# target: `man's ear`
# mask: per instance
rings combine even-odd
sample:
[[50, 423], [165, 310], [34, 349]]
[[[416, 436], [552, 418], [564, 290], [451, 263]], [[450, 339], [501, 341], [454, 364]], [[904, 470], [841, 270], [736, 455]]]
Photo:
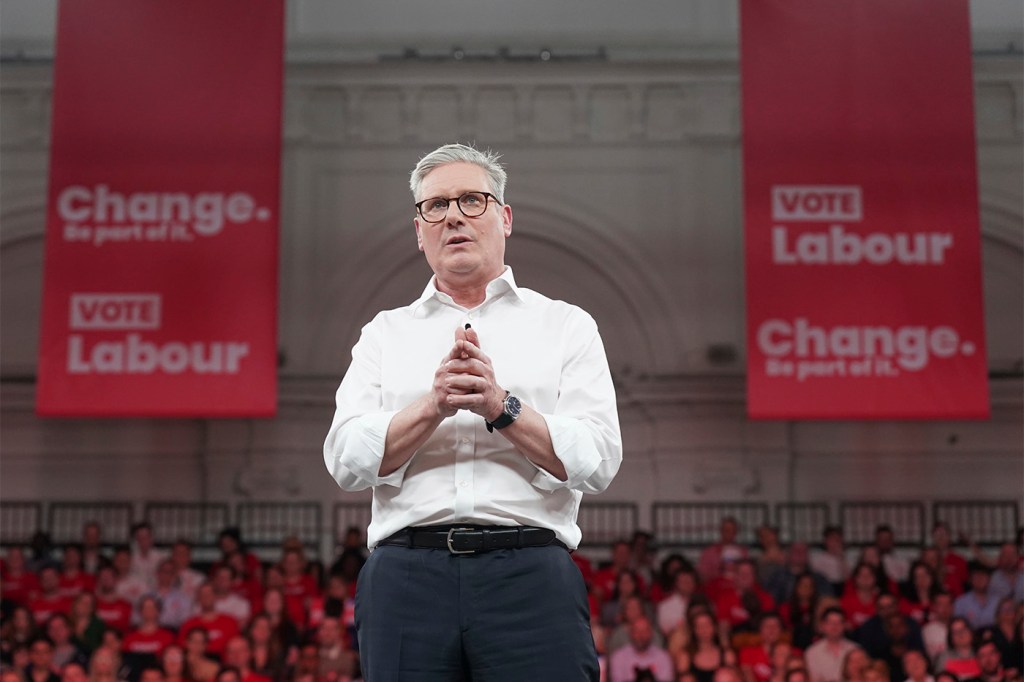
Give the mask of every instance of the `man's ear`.
[[505, 237], [510, 237], [512, 230], [512, 225], [513, 219], [512, 210], [510, 206], [506, 204], [501, 207], [502, 212], [503, 232]]
[[414, 218], [414, 228], [416, 233], [418, 249], [422, 252], [424, 250], [423, 245], [423, 240], [420, 226], [418, 218]]

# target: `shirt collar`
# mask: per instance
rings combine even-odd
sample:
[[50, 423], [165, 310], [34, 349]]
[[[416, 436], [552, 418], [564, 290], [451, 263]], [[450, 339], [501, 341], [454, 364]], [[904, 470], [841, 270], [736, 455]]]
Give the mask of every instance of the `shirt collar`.
[[[511, 266], [505, 266], [503, 272], [496, 278], [488, 283], [486, 288], [485, 303], [510, 291], [518, 300], [523, 301], [523, 295], [515, 281]], [[436, 288], [436, 275], [431, 277], [419, 298], [411, 306], [415, 311], [430, 301], [446, 305], [456, 305], [451, 297]]]

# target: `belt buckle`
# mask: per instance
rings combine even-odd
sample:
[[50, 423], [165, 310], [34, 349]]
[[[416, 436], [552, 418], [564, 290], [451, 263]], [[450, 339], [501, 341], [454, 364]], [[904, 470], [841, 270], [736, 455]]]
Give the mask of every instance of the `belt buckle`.
[[477, 550], [473, 549], [465, 550], [457, 550], [453, 548], [453, 533], [457, 531], [472, 531], [477, 529], [469, 527], [453, 527], [448, 530], [446, 540], [447, 548], [451, 554], [475, 554]]

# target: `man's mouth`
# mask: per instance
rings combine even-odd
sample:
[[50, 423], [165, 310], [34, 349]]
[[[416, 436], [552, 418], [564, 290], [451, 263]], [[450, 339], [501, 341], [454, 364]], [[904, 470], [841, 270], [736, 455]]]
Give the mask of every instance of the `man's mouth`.
[[470, 238], [463, 235], [454, 235], [447, 240], [445, 244], [450, 246], [451, 245], [456, 245], [466, 243], [472, 241]]

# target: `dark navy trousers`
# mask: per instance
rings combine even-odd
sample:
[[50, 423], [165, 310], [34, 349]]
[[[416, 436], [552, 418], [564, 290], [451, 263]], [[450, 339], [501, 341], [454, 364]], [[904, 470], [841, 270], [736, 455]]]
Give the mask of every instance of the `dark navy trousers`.
[[502, 550], [472, 555], [454, 555], [445, 550], [381, 546], [374, 550], [358, 576], [355, 609], [360, 661], [367, 682], [598, 682], [598, 662], [589, 621], [589, 605], [582, 577], [565, 548], [550, 546]]

